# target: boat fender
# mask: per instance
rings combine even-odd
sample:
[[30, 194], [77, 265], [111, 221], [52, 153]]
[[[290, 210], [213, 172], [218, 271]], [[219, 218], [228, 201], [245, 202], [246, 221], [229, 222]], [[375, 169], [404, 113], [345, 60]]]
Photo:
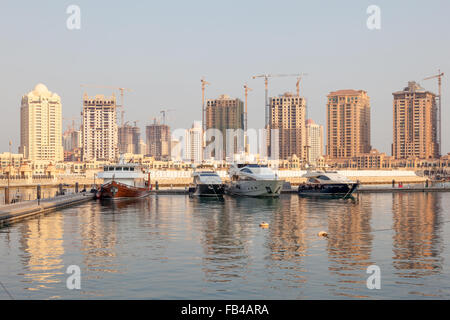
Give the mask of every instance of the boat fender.
[[328, 233], [325, 231], [320, 231], [319, 233], [318, 231], [318, 236], [321, 237], [329, 238], [328, 237]]
[[263, 221], [264, 222], [261, 222], [259, 226], [262, 228], [268, 228], [269, 226], [269, 224]]

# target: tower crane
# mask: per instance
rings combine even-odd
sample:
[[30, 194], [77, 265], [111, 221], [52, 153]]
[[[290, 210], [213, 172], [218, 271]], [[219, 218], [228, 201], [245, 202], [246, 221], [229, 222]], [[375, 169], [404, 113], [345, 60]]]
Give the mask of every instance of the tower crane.
[[302, 74], [266, 74], [256, 75], [252, 77], [252, 79], [261, 78], [263, 78], [265, 82], [265, 127], [267, 128], [269, 125], [269, 112], [270, 108], [268, 98], [268, 82], [269, 78], [278, 77], [301, 77], [306, 74], [300, 73]]
[[297, 77], [296, 88], [297, 96], [300, 97], [300, 83], [303, 77], [308, 75], [307, 73], [303, 73], [301, 74]]
[[247, 132], [248, 128], [248, 92], [253, 90], [251, 87], [250, 89], [246, 83], [244, 86], [245, 99], [245, 103], [244, 120], [244, 132]]
[[61, 119], [66, 120], [72, 121], [72, 124], [71, 127], [69, 123], [68, 127], [68, 131], [71, 132], [75, 131], [75, 125], [76, 117], [72, 117], [68, 118], [64, 117]]
[[206, 130], [206, 123], [205, 119], [206, 115], [205, 104], [205, 98], [206, 86], [212, 84], [208, 82], [203, 77], [201, 80], [202, 100], [202, 148], [204, 148], [206, 146], [205, 141], [205, 137], [204, 137]]
[[90, 85], [82, 84], [81, 87], [100, 88], [111, 89], [120, 91], [121, 101], [121, 105], [117, 106], [120, 108], [121, 108], [121, 126], [125, 125], [124, 124], [124, 91], [130, 92], [134, 91], [133, 90], [129, 88], [117, 87], [113, 86], [95, 85]]
[[163, 109], [165, 110], [161, 110], [160, 113], [161, 113], [163, 118], [162, 117], [162, 121], [163, 119], [162, 124], [166, 124], [166, 114], [171, 111], [176, 111], [173, 109]]
[[206, 117], [205, 102], [205, 98], [206, 86], [212, 84], [208, 82], [203, 77], [201, 80], [202, 98], [202, 124], [203, 132], [207, 131], [206, 130], [205, 115]]
[[441, 88], [442, 82], [442, 78], [444, 75], [444, 73], [440, 71], [440, 68], [437, 75], [430, 76], [423, 79], [424, 80], [434, 79], [437, 78], [438, 80], [438, 99], [439, 99], [437, 115], [437, 132], [438, 152], [440, 157], [441, 155], [441, 141], [442, 143], [441, 137], [442, 139], [441, 132], [441, 113], [442, 99], [441, 92], [442, 94]]

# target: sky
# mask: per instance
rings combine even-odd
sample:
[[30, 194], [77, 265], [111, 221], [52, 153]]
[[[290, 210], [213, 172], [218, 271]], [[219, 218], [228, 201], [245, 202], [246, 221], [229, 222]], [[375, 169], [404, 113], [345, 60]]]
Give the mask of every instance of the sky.
[[[221, 93], [244, 99], [244, 83], [253, 88], [248, 97], [248, 128], [261, 128], [264, 124], [264, 80], [252, 79], [253, 75], [307, 73], [300, 88], [308, 103], [308, 116], [321, 124], [326, 124], [326, 94], [341, 89], [367, 90], [371, 102], [371, 143], [373, 148], [391, 154], [392, 132], [392, 92], [401, 90], [413, 79], [427, 89], [437, 93], [437, 80], [421, 81], [427, 76], [436, 74], [438, 69], [450, 74], [450, 0], [344, 1], [265, 1], [234, 1], [111, 1], [73, 0], [7, 1], [0, 2], [0, 74], [1, 118], [0, 152], [8, 151], [8, 142], [12, 140], [14, 153], [20, 144], [20, 98], [41, 82], [61, 97], [65, 128], [74, 116], [80, 125], [83, 93], [112, 95], [110, 89], [82, 88], [81, 84], [131, 88], [125, 95], [125, 121], [136, 122], [142, 129], [165, 109], [172, 109], [166, 120], [172, 128], [190, 128], [194, 120], [201, 120], [201, 93], [200, 80], [203, 76], [211, 84], [207, 89], [207, 98], [217, 98]], [[449, 123], [450, 94], [446, 75], [443, 82], [442, 131], [442, 154], [450, 152]], [[268, 95], [277, 96], [287, 91], [295, 92], [296, 78], [270, 78]], [[68, 30], [66, 22], [70, 15], [65, 12], [70, 5], [80, 6], [81, 24], [79, 30]], [[370, 30], [366, 23], [369, 16], [367, 9], [372, 4], [380, 7], [380, 30]]]

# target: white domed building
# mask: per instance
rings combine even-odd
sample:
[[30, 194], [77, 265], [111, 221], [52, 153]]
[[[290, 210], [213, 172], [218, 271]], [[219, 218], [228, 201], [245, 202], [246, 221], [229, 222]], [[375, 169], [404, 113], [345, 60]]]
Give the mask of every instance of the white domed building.
[[33, 161], [39, 160], [50, 161], [62, 161], [64, 157], [62, 143], [62, 107], [60, 97], [55, 93], [50, 92], [44, 84], [39, 83], [27, 94], [22, 97], [21, 108], [21, 138], [20, 151], [24, 156], [24, 158]]

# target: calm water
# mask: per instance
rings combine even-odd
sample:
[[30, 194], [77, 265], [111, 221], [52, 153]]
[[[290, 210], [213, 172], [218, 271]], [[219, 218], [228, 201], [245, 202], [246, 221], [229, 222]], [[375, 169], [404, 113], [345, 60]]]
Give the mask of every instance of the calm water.
[[[67, 209], [0, 229], [0, 280], [15, 299], [102, 299], [119, 298], [142, 299], [340, 299], [345, 298], [382, 299], [450, 299], [449, 244], [450, 234], [450, 193], [405, 193], [401, 194], [361, 194], [356, 200], [317, 200], [300, 198], [296, 195], [283, 195], [278, 199], [226, 198], [225, 201], [192, 199], [186, 196], [155, 196], [136, 202], [101, 203], [93, 202]], [[367, 267], [374, 264], [381, 268], [381, 290], [370, 290], [366, 288]], [[67, 290], [66, 284], [68, 265], [78, 265], [81, 269], [81, 290]], [[331, 234], [328, 239], [316, 236], [321, 229]], [[264, 220], [270, 223], [269, 229], [261, 229], [258, 224]], [[10, 298], [0, 286], [0, 300]]]

